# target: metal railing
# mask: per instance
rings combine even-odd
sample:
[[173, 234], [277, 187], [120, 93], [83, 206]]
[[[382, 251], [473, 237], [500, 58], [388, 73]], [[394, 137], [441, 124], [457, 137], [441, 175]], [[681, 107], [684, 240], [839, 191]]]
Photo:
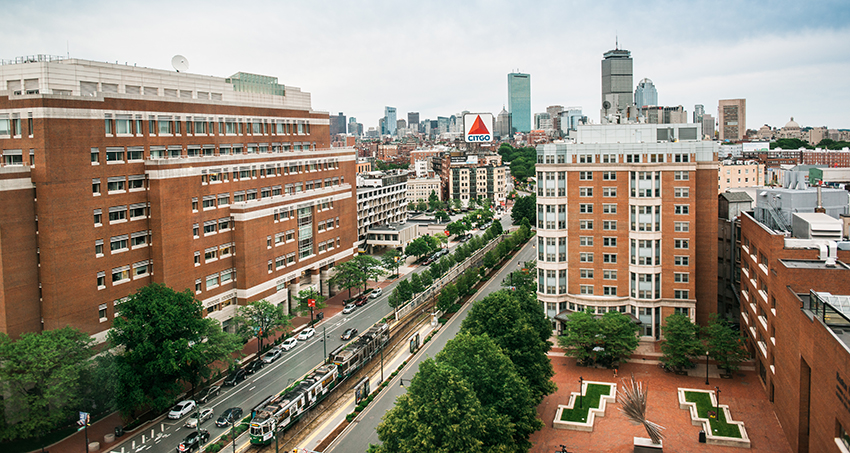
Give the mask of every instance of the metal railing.
[[38, 54], [36, 55], [29, 55], [25, 56], [17, 57], [13, 59], [0, 59], [0, 65], [22, 64], [25, 63], [48, 62], [65, 60], [68, 57], [55, 55]]

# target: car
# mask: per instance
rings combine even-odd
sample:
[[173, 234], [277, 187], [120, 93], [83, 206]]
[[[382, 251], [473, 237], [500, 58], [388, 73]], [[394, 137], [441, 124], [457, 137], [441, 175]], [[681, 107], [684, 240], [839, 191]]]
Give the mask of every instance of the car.
[[370, 297], [368, 294], [363, 294], [365, 295], [362, 295], [356, 300], [354, 304], [356, 307], [360, 307], [364, 305], [369, 301]]
[[315, 333], [315, 329], [311, 327], [303, 329], [298, 335], [297, 338], [299, 340], [306, 340], [312, 337]]
[[210, 439], [210, 435], [208, 431], [204, 429], [199, 429], [201, 430], [194, 431], [187, 435], [177, 448], [177, 452], [183, 453], [186, 452], [191, 452], [195, 450], [199, 450], [202, 444]]
[[214, 385], [202, 391], [198, 396], [197, 399], [198, 404], [203, 404], [209, 401], [220, 394], [221, 386]]
[[194, 411], [197, 403], [193, 400], [185, 400], [176, 404], [168, 414], [168, 419], [180, 419], [185, 415]]
[[262, 369], [265, 364], [266, 363], [261, 360], [255, 360], [250, 363], [244, 368], [247, 374], [252, 374]]
[[281, 355], [282, 354], [280, 350], [277, 347], [270, 349], [267, 353], [262, 356], [262, 362], [267, 363], [271, 363], [278, 359]]
[[381, 296], [382, 294], [382, 289], [380, 288], [375, 288], [369, 296], [370, 298], [375, 299]]
[[296, 338], [290, 337], [285, 340], [281, 343], [280, 348], [285, 351], [288, 351], [298, 345]]
[[246, 378], [247, 373], [242, 369], [236, 369], [224, 380], [223, 385], [226, 386], [234, 386]]
[[344, 331], [340, 338], [343, 340], [349, 340], [356, 336], [358, 332], [359, 331], [355, 328], [349, 328]]
[[184, 425], [187, 428], [193, 429], [197, 428], [199, 418], [201, 423], [210, 419], [211, 419], [214, 413], [213, 409], [209, 408], [201, 408], [193, 414], [193, 416], [187, 419]]
[[356, 306], [354, 304], [348, 303], [350, 304], [345, 305], [342, 311], [343, 314], [347, 314], [351, 313], [355, 310]]
[[225, 410], [215, 423], [217, 427], [225, 427], [233, 423], [235, 424], [237, 422], [241, 419], [243, 412], [241, 408], [237, 407], [233, 407]]

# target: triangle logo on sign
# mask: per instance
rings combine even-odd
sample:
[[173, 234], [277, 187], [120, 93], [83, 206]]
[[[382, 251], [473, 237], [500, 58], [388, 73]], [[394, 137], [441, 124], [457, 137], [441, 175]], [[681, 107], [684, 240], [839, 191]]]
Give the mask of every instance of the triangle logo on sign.
[[480, 115], [479, 114], [467, 134], [468, 135], [491, 134], [490, 133], [486, 126], [480, 117]]

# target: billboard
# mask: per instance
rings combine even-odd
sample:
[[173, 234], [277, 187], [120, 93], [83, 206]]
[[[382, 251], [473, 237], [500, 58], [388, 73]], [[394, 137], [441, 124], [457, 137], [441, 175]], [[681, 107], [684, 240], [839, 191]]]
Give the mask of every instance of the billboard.
[[493, 141], [493, 126], [494, 124], [493, 115], [489, 113], [468, 113], [463, 116], [464, 132], [464, 137], [466, 142], [489, 142]]

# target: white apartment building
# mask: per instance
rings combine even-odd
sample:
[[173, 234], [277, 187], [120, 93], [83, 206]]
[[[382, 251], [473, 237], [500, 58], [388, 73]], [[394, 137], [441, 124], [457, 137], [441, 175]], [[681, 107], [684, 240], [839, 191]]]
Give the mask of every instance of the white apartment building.
[[368, 172], [357, 175], [357, 214], [358, 234], [357, 245], [361, 250], [365, 250], [368, 229], [373, 226], [404, 222], [406, 220], [407, 204], [406, 198], [408, 175], [407, 170], [394, 170], [385, 172]]
[[727, 160], [720, 163], [718, 178], [719, 193], [722, 193], [729, 189], [764, 186], [765, 166], [755, 161], [737, 161]]
[[421, 199], [427, 202], [432, 192], [435, 192], [439, 199], [442, 200], [441, 181], [439, 177], [434, 177], [432, 178], [413, 178], [407, 180], [407, 188], [406, 197], [408, 202], [416, 202]]

